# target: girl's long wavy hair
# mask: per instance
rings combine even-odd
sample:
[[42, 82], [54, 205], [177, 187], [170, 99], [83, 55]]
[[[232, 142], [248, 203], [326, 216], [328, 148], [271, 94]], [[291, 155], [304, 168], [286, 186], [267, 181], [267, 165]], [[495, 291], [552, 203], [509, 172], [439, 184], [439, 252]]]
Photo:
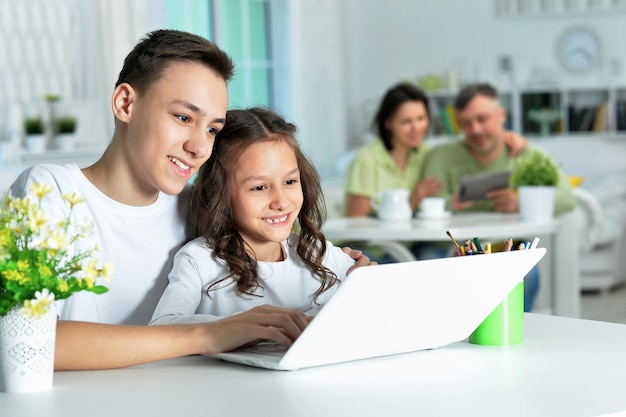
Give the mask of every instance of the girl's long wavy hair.
[[314, 293], [314, 302], [324, 292], [339, 281], [335, 273], [321, 264], [326, 250], [326, 240], [320, 228], [326, 217], [326, 208], [320, 183], [319, 174], [307, 157], [302, 152], [295, 138], [296, 127], [272, 111], [260, 108], [251, 108], [246, 110], [231, 110], [227, 112], [225, 127], [217, 135], [211, 157], [201, 168], [194, 183], [192, 198], [192, 214], [197, 220], [197, 235], [205, 238], [208, 246], [218, 258], [225, 261], [230, 271], [228, 275], [211, 284], [206, 291], [209, 296], [213, 287], [228, 280], [234, 282], [239, 293], [258, 296], [257, 290], [263, 288], [258, 279], [257, 262], [247, 249], [251, 250], [236, 228], [230, 199], [231, 187], [236, 167], [243, 152], [252, 145], [263, 142], [283, 141], [291, 146], [295, 153], [300, 173], [300, 180], [304, 197], [302, 207], [293, 228], [299, 231], [296, 244], [296, 251], [302, 261], [321, 281], [319, 289]]

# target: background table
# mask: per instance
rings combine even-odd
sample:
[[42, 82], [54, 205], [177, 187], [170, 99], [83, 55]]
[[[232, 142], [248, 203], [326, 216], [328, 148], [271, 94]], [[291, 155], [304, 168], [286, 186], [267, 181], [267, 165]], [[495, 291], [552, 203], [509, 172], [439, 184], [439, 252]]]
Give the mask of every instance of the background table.
[[293, 371], [271, 371], [222, 362], [208, 357], [196, 356], [125, 369], [102, 371], [56, 372], [53, 391], [34, 394], [0, 394], [0, 416], [8, 417], [186, 416], [322, 417], [439, 416], [461, 415], [470, 416], [597, 416], [626, 409], [623, 381], [626, 374], [626, 325], [534, 314], [525, 314], [525, 343], [508, 347], [472, 345], [464, 341], [437, 349]]
[[541, 261], [541, 287], [535, 304], [538, 311], [571, 317], [579, 317], [580, 299], [580, 283], [577, 259], [571, 259], [577, 255], [576, 241], [569, 236], [572, 232], [560, 227], [560, 218], [545, 222], [527, 222], [520, 219], [519, 214], [485, 213], [465, 213], [452, 215], [448, 218], [433, 220], [413, 219], [409, 221], [393, 222], [384, 222], [372, 217], [329, 218], [322, 228], [326, 238], [337, 242], [349, 240], [354, 241], [400, 241], [408, 242], [433, 241], [452, 242], [446, 233], [447, 229], [459, 243], [477, 236], [483, 241], [500, 242], [509, 237], [531, 239], [536, 236], [541, 237], [539, 246], [548, 248], [547, 262]]

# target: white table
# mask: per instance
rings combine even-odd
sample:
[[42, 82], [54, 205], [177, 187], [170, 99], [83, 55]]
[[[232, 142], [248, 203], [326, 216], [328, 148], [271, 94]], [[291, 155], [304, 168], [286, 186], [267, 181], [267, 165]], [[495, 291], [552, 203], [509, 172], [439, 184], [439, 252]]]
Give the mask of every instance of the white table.
[[623, 382], [626, 374], [626, 325], [535, 314], [525, 314], [525, 342], [511, 347], [479, 346], [461, 342], [437, 349], [288, 372], [263, 370], [219, 361], [211, 358], [196, 356], [125, 369], [103, 371], [55, 372], [53, 390], [35, 394], [0, 394], [0, 416], [8, 417], [186, 416], [323, 417], [438, 416], [596, 416], [626, 410]]
[[573, 317], [579, 317], [580, 291], [578, 263], [572, 261], [571, 253], [577, 253], [576, 242], [563, 232], [559, 218], [546, 222], [526, 222], [521, 220], [518, 214], [486, 213], [455, 214], [448, 218], [437, 220], [425, 220], [415, 219], [403, 222], [384, 222], [372, 217], [332, 218], [328, 219], [322, 228], [326, 238], [335, 241], [358, 240], [369, 241], [443, 241], [452, 242], [446, 233], [447, 229], [459, 243], [477, 236], [483, 241], [500, 242], [507, 237], [520, 238], [532, 238], [536, 236], [541, 237], [540, 246], [548, 248], [548, 267], [542, 269], [542, 284], [537, 304], [546, 304], [549, 312], [559, 315]]
[[451, 241], [446, 233], [448, 229], [460, 244], [465, 240], [475, 237], [491, 239], [503, 239], [509, 237], [525, 237], [537, 235], [551, 235], [557, 230], [558, 220], [543, 222], [525, 222], [521, 220], [518, 214], [486, 213], [469, 213], [465, 214], [454, 214], [447, 218], [423, 220], [419, 219], [413, 219], [409, 221], [391, 222], [384, 222], [372, 217], [344, 217], [328, 219], [322, 228], [328, 239], [369, 240], [373, 238], [410, 241]]

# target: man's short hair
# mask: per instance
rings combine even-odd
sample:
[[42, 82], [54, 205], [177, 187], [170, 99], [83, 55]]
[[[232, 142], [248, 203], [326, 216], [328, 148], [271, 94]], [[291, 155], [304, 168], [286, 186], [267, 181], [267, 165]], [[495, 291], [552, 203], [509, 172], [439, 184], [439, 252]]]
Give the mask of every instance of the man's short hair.
[[200, 36], [186, 32], [174, 30], [157, 30], [147, 34], [126, 57], [118, 79], [115, 85], [116, 87], [123, 83], [127, 83], [143, 94], [150, 86], [154, 82], [162, 76], [164, 71], [174, 63], [179, 62], [188, 62], [201, 64], [214, 71], [227, 82], [231, 79], [234, 73], [234, 65], [230, 57], [216, 45], [212, 42]]
[[456, 111], [462, 111], [474, 97], [478, 95], [488, 97], [498, 101], [498, 95], [497, 91], [495, 87], [488, 83], [475, 83], [469, 85], [462, 89], [455, 99], [454, 103], [454, 107]]

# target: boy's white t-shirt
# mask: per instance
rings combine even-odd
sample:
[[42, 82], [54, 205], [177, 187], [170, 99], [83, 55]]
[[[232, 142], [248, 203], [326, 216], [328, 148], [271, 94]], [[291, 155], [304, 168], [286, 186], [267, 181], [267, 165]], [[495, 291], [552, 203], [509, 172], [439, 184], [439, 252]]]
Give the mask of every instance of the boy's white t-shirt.
[[[285, 260], [280, 262], [268, 262], [258, 261], [258, 279], [263, 288], [256, 291], [257, 296], [238, 293], [231, 278], [214, 287], [208, 296], [206, 291], [211, 284], [228, 275], [229, 270], [225, 262], [215, 256], [203, 237], [196, 238], [183, 247], [175, 257], [174, 266], [169, 277], [169, 283], [156, 309], [150, 324], [175, 324], [205, 322], [232, 315], [265, 304], [273, 305], [298, 310], [304, 313], [313, 314], [328, 301], [337, 288], [337, 284], [327, 290], [319, 296], [316, 303], [313, 296], [320, 286], [320, 279], [301, 260], [296, 252], [296, 245], [287, 242], [296, 242], [297, 236], [293, 234], [290, 239], [282, 242]], [[327, 248], [322, 264], [337, 274], [338, 279], [342, 281], [346, 279], [347, 271], [356, 262], [344, 252], [327, 241]]]
[[11, 186], [12, 196], [23, 197], [33, 182], [47, 183], [54, 190], [43, 199], [45, 213], [58, 217], [70, 209], [62, 199], [61, 194], [79, 193], [86, 201], [75, 206], [72, 221], [92, 221], [97, 232], [88, 240], [81, 240], [75, 249], [79, 251], [98, 245], [98, 259], [112, 261], [114, 269], [112, 282], [97, 282], [110, 288], [107, 293], [98, 295], [84, 291], [75, 294], [63, 302], [58, 302], [60, 319], [87, 321], [100, 323], [147, 325], [167, 283], [167, 276], [171, 269], [174, 255], [185, 241], [185, 228], [190, 192], [189, 186], [180, 195], [174, 196], [161, 193], [152, 205], [139, 207], [122, 204], [108, 197], [92, 184], [75, 164], [61, 165], [43, 164], [25, 170]]

